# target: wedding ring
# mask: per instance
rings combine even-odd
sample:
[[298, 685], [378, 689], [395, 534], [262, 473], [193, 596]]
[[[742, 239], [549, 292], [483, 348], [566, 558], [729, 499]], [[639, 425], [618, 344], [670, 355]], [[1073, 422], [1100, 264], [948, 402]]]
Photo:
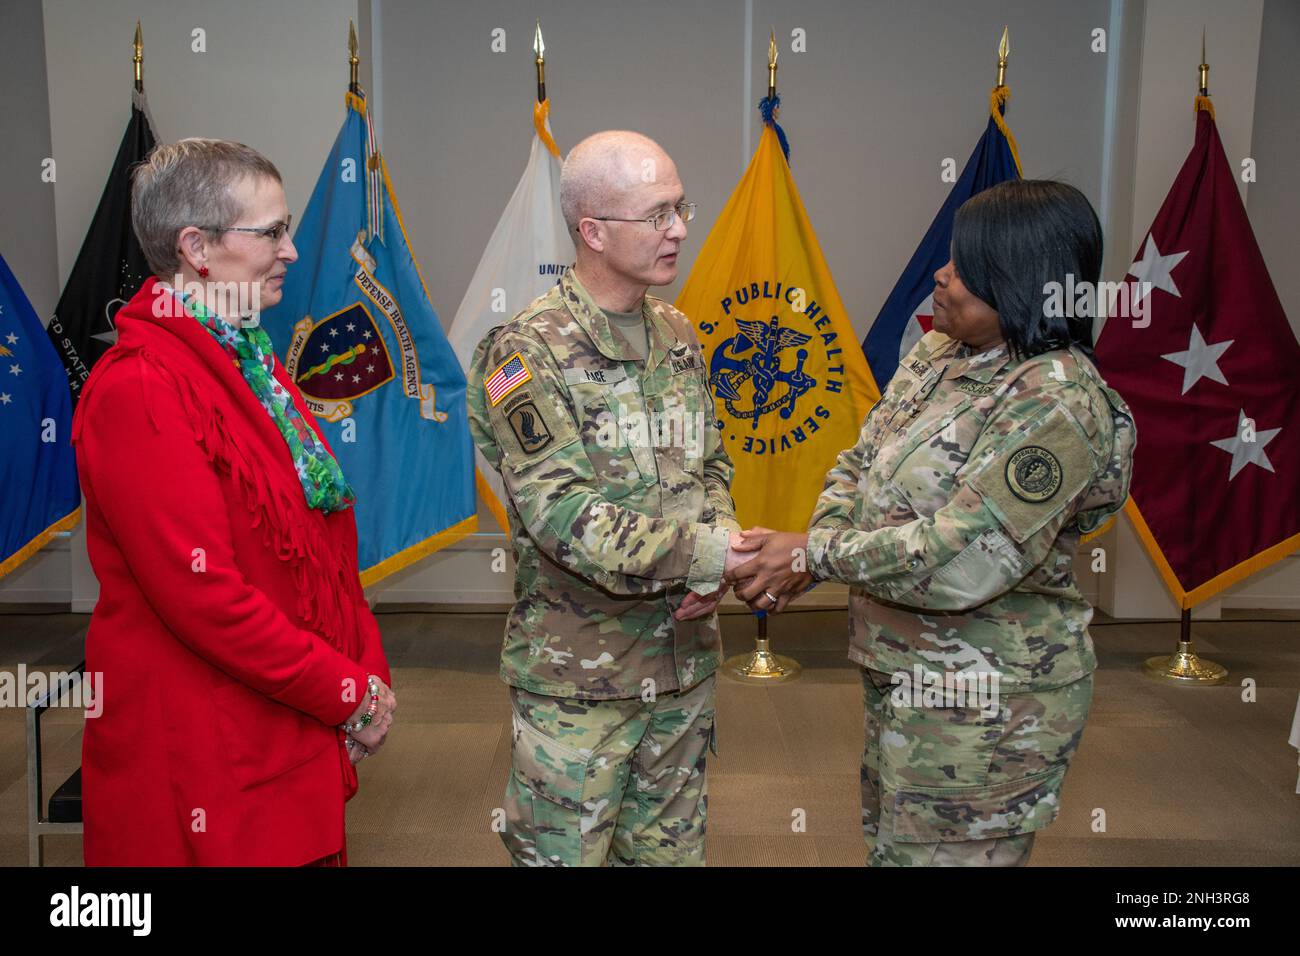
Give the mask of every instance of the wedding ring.
[[778, 598], [774, 596], [768, 591], [765, 590], [764, 593], [772, 603], [774, 605], [778, 602]]

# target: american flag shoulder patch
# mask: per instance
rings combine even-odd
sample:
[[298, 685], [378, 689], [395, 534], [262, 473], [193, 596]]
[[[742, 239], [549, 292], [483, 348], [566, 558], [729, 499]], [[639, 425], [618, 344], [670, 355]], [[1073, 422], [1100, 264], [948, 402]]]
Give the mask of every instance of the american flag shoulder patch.
[[532, 375], [519, 352], [514, 352], [483, 382], [490, 405], [495, 406], [507, 395], [531, 379]]

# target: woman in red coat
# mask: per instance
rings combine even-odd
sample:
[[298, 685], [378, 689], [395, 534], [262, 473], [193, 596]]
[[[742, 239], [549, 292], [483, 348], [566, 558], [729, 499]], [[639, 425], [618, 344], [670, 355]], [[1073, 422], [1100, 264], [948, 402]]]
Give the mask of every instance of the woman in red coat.
[[73, 435], [86, 506], [88, 550], [101, 589], [87, 637], [87, 670], [101, 675], [102, 716], [86, 721], [83, 749], [84, 858], [87, 865], [295, 865], [345, 862], [344, 804], [357, 790], [355, 763], [382, 745], [396, 704], [377, 625], [359, 587], [352, 491], [305, 404], [256, 321], [257, 310], [279, 302], [286, 269], [296, 258], [279, 171], [247, 146], [216, 140], [185, 140], [158, 148], [134, 173], [133, 224], [155, 276], [115, 315], [119, 342], [98, 361], [79, 401]]

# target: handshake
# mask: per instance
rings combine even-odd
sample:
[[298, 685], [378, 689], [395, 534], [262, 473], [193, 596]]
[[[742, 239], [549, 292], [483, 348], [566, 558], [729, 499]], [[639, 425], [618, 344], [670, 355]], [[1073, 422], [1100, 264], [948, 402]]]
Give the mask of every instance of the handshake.
[[712, 594], [703, 596], [689, 591], [674, 615], [674, 620], [685, 621], [706, 617], [714, 613], [728, 590], [734, 587], [737, 596], [753, 610], [779, 614], [788, 603], [807, 590], [812, 582], [812, 576], [807, 570], [807, 533], [778, 532], [760, 526], [731, 534], [725, 561], [722, 586]]

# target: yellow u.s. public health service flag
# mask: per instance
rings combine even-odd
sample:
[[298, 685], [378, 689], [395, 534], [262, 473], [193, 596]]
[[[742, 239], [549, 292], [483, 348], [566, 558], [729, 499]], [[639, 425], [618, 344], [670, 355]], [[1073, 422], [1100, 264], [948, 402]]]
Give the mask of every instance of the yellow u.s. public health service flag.
[[836, 455], [856, 442], [862, 422], [879, 395], [796, 188], [775, 128], [768, 122], [748, 168], [706, 240], [676, 304], [695, 324], [708, 362], [708, 377], [725, 446], [735, 466], [732, 490], [740, 523], [784, 530], [804, 530]]

